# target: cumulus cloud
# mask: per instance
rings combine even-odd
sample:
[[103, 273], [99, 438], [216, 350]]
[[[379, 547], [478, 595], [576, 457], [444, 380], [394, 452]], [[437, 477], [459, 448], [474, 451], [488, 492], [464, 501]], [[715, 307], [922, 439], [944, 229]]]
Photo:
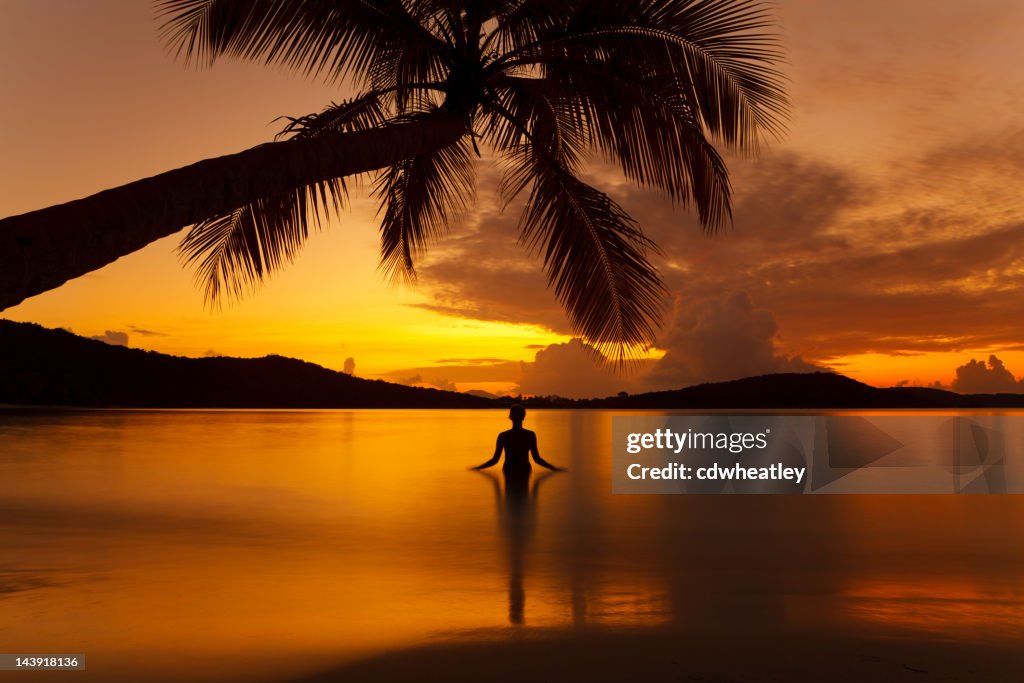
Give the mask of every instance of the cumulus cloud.
[[405, 384], [455, 389], [455, 382], [509, 382], [518, 384], [517, 393], [528, 395], [554, 395], [570, 398], [590, 398], [610, 396], [625, 390], [630, 393], [679, 388], [690, 385], [781, 372], [810, 372], [825, 369], [779, 350], [779, 327], [770, 311], [757, 307], [745, 291], [712, 297], [681, 299], [677, 302], [671, 323], [656, 345], [667, 352], [661, 359], [642, 361], [618, 374], [602, 360], [596, 349], [579, 339], [538, 348], [533, 360], [517, 363], [495, 359], [446, 359], [442, 362], [453, 364], [393, 371], [384, 377]]
[[111, 345], [122, 346], [128, 346], [128, 334], [123, 331], [106, 330], [103, 334], [90, 336], [90, 339], [97, 340]]
[[603, 366], [595, 349], [577, 339], [565, 343], [553, 344], [537, 352], [534, 361], [521, 363], [521, 375], [520, 392], [527, 395], [556, 395], [568, 398], [604, 397], [618, 393], [630, 386], [627, 379], [615, 375], [607, 366]]
[[652, 388], [673, 388], [705, 382], [721, 381], [780, 372], [810, 372], [822, 369], [799, 358], [782, 355], [777, 349], [778, 326], [771, 312], [755, 307], [749, 295], [743, 291], [708, 299], [681, 301], [677, 304], [670, 330], [660, 345], [666, 352], [643, 381]]
[[427, 382], [429, 386], [439, 389], [453, 392], [458, 391], [457, 385], [453, 382], [444, 378], [436, 378]]
[[[762, 268], [785, 261], [790, 272], [794, 263], [809, 264], [844, 254], [850, 246], [844, 237], [826, 232], [840, 212], [859, 203], [863, 193], [857, 182], [836, 168], [788, 154], [777, 154], [754, 163], [737, 161], [736, 229], [720, 239], [703, 237], [696, 216], [672, 206], [657, 193], [622, 182], [616, 170], [596, 164], [587, 179], [608, 192], [628, 210], [667, 254], [664, 259], [651, 255], [670, 288], [693, 298], [713, 296], [725, 289], [762, 290], [766, 284]], [[463, 225], [430, 253], [420, 270], [422, 290], [432, 299], [422, 307], [446, 314], [476, 319], [532, 323], [565, 335], [572, 332], [560, 305], [547, 287], [540, 260], [523, 250], [518, 240], [519, 207], [514, 204], [501, 214], [489, 203], [481, 202]], [[484, 173], [480, 180], [482, 195], [497, 180]], [[776, 279], [776, 285], [792, 278], [792, 272]]]
[[561, 344], [554, 344], [537, 352], [534, 361], [522, 363], [521, 392], [530, 395], [557, 395], [573, 398], [610, 396], [621, 391], [631, 392], [674, 389], [691, 385], [781, 372], [812, 372], [824, 369], [797, 356], [788, 356], [778, 350], [778, 325], [770, 311], [756, 307], [748, 294], [738, 292], [701, 299], [680, 299], [675, 307], [672, 321], [657, 346], [667, 351], [661, 359], [646, 361], [633, 368], [633, 374], [617, 375], [606, 365], [601, 364], [596, 350], [577, 339]]
[[211, 348], [206, 350], [203, 355], [203, 357], [211, 358], [214, 357], [221, 357], [224, 355], [219, 352]]
[[356, 365], [354, 357], [349, 357], [344, 360], [343, 370], [342, 370], [345, 374], [354, 375]]
[[[1024, 134], [1006, 134], [997, 146], [947, 137], [938, 145], [910, 156], [880, 175], [792, 150], [768, 151], [756, 160], [730, 159], [735, 195], [733, 229], [706, 239], [692, 213], [678, 210], [655, 193], [622, 182], [609, 170], [594, 165], [590, 179], [621, 203], [665, 251], [664, 259], [655, 259], [670, 289], [684, 300], [698, 301], [718, 296], [722, 291], [743, 291], [770, 313], [785, 336], [775, 340], [778, 353], [825, 365], [846, 355], [865, 353], [904, 354], [1004, 346], [1020, 343], [1016, 320], [1024, 314], [1024, 299], [1012, 294], [1024, 288], [1024, 201], [1003, 190], [1024, 165]], [[514, 204], [500, 215], [490, 202], [483, 202], [429, 257], [421, 269], [421, 291], [430, 298], [425, 308], [463, 317], [536, 324], [560, 333], [571, 333], [561, 308], [547, 287], [540, 264], [517, 244], [518, 209]], [[944, 168], [968, 168], [971, 177], [950, 177]], [[481, 195], [493, 180], [481, 177]]]
[[457, 385], [454, 382], [443, 377], [435, 377], [429, 378], [419, 373], [407, 376], [390, 376], [387, 378], [391, 381], [406, 385], [427, 388], [434, 388], [449, 391], [458, 391]]
[[987, 363], [973, 359], [956, 369], [956, 376], [952, 385], [953, 390], [962, 393], [1017, 393], [1024, 392], [1024, 378], [1018, 381], [997, 356], [991, 355], [988, 359]]

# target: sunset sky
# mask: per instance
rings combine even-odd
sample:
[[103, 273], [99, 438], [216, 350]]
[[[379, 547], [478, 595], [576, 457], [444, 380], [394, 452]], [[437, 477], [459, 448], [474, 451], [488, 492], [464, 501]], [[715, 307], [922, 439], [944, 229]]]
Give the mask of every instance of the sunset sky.
[[[168, 237], [105, 268], [0, 313], [4, 317], [184, 356], [286, 354], [338, 369], [354, 357], [356, 374], [449, 388], [585, 395], [667, 388], [769, 372], [827, 367], [874, 385], [952, 383], [957, 368], [995, 354], [1014, 375], [1024, 374], [1024, 68], [1024, 4], [1010, 0], [934, 0], [827, 2], [780, 0], [778, 13], [793, 104], [788, 134], [753, 159], [730, 159], [736, 198], [734, 228], [725, 235], [704, 238], [695, 218], [595, 162], [589, 178], [629, 210], [666, 253], [658, 263], [674, 297], [653, 357], [631, 376], [617, 377], [594, 365], [572, 334], [540, 271], [540, 263], [516, 244], [517, 205], [500, 212], [495, 188], [501, 171], [486, 157], [479, 163], [476, 205], [422, 264], [416, 287], [394, 289], [378, 273], [376, 204], [366, 191], [355, 196], [352, 210], [310, 240], [297, 262], [240, 303], [211, 311], [174, 250], [181, 236]], [[225, 61], [203, 71], [185, 67], [162, 48], [151, 3], [140, 0], [0, 0], [0, 158], [0, 215], [18, 214], [269, 140], [280, 128], [279, 116], [309, 113], [352, 93], [346, 85], [312, 82], [276, 67]], [[984, 382], [986, 369], [968, 366]]]

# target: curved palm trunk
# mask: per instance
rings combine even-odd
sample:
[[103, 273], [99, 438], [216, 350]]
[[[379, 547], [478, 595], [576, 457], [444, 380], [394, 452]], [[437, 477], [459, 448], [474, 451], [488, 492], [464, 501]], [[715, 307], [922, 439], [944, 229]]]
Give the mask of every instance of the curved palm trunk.
[[419, 154], [430, 152], [456, 141], [466, 131], [466, 121], [439, 114], [428, 119], [323, 138], [268, 143], [234, 154], [203, 161], [59, 205], [0, 220], [0, 310], [16, 305], [26, 298], [54, 288], [69, 280], [97, 269], [189, 225], [264, 197], [325, 180], [378, 169]]

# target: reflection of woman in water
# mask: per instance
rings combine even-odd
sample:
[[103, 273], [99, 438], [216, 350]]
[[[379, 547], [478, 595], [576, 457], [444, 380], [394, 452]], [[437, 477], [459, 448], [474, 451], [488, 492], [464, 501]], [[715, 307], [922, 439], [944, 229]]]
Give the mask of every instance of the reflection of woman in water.
[[564, 471], [539, 457], [535, 432], [522, 428], [526, 410], [521, 405], [513, 405], [509, 413], [509, 418], [513, 423], [513, 428], [499, 434], [494, 455], [491, 459], [472, 469], [483, 470], [497, 464], [503, 451], [505, 455], [503, 471], [505, 481], [504, 504], [497, 479], [488, 473], [483, 473], [492, 479], [498, 508], [498, 514], [507, 544], [509, 567], [509, 620], [515, 624], [523, 623], [525, 602], [524, 577], [526, 547], [532, 531], [538, 486], [553, 472], [546, 473], [534, 481], [532, 493], [529, 486], [531, 475], [530, 456], [539, 465], [553, 471]]
[[513, 424], [512, 429], [503, 432], [498, 435], [495, 452], [491, 459], [473, 469], [482, 470], [497, 464], [503, 451], [505, 455], [503, 471], [507, 479], [513, 476], [524, 476], [527, 480], [531, 470], [530, 455], [538, 465], [554, 471], [562, 471], [562, 469], [547, 462], [539, 454], [536, 435], [533, 431], [522, 428], [526, 413], [524, 406], [516, 405], [512, 406], [509, 412], [509, 418]]

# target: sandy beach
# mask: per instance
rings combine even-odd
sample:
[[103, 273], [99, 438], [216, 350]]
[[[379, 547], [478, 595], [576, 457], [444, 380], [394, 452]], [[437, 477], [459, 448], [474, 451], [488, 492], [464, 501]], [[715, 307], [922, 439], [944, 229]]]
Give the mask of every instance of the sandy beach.
[[1024, 649], [1014, 644], [970, 644], [856, 636], [837, 638], [829, 634], [704, 634], [642, 629], [632, 630], [528, 631], [512, 637], [482, 636], [478, 642], [446, 642], [387, 653], [310, 676], [292, 679], [292, 683], [380, 683], [393, 681], [523, 683], [585, 682], [589, 683], [654, 682], [763, 683], [786, 681], [883, 682], [982, 681], [994, 683], [1020, 681], [1024, 663]]

